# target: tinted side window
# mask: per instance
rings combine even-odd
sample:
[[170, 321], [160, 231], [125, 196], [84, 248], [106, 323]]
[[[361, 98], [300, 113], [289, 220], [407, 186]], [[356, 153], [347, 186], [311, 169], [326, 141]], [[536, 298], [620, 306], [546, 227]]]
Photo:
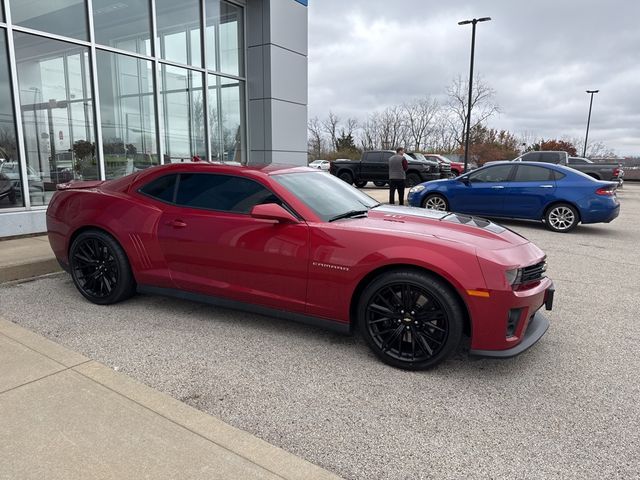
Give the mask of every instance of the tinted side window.
[[488, 167], [487, 168], [471, 174], [469, 176], [470, 181], [474, 183], [499, 182], [503, 182], [507, 181], [513, 167], [512, 165], [497, 165]]
[[583, 159], [579, 158], [571, 158], [570, 156], [569, 160], [569, 164], [574, 165], [574, 164], [577, 165], [587, 164], [588, 162]]
[[238, 213], [248, 214], [255, 205], [267, 203], [276, 203], [281, 204], [280, 200], [270, 191], [255, 181], [239, 177], [227, 175], [205, 174], [180, 174], [176, 203], [182, 206]]
[[156, 179], [139, 189], [140, 192], [160, 200], [171, 203], [174, 202], [175, 189], [177, 174], [174, 174], [161, 177]]
[[517, 169], [515, 176], [514, 181], [519, 182], [543, 182], [552, 179], [552, 171], [546, 168], [536, 166], [526, 165], [519, 165]]
[[382, 160], [382, 152], [368, 152], [366, 153], [365, 154], [364, 161], [369, 162], [381, 162]]
[[540, 152], [540, 157], [539, 161], [547, 163], [552, 163], [556, 164], [560, 163], [563, 155], [563, 152], [542, 152], [541, 154]]

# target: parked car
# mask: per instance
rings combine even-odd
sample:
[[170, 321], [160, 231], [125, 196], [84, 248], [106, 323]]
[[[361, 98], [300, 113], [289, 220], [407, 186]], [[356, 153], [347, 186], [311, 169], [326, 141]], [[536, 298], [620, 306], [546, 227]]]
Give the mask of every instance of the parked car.
[[582, 172], [598, 180], [608, 180], [618, 182], [621, 186], [623, 183], [624, 171], [620, 163], [595, 163], [580, 157], [570, 157], [567, 152], [561, 151], [533, 151], [525, 153], [513, 161], [532, 161], [550, 163], [560, 165], [569, 166], [574, 169]]
[[[43, 203], [45, 202], [44, 187], [44, 183], [41, 177], [31, 166], [27, 165], [28, 181], [30, 195], [32, 199], [36, 199]], [[20, 180], [20, 167], [18, 162], [12, 161], [6, 161], [0, 164], [0, 174], [4, 174], [9, 179], [13, 182], [14, 190], [19, 195], [21, 191]]]
[[[428, 158], [433, 158], [437, 159], [440, 163], [446, 163], [450, 165], [450, 169], [453, 176], [458, 176], [464, 173], [464, 163], [451, 160], [441, 155], [433, 154], [424, 154]], [[470, 170], [478, 168], [476, 163], [472, 161], [468, 161], [467, 165], [467, 169]]]
[[491, 217], [516, 218], [543, 221], [550, 230], [558, 232], [569, 232], [579, 224], [610, 222], [618, 216], [620, 207], [616, 194], [618, 183], [596, 180], [585, 174], [564, 166], [534, 162], [494, 162], [488, 165], [451, 180], [444, 180], [424, 183], [411, 189], [408, 195], [408, 203], [413, 206]]
[[339, 179], [307, 167], [276, 166], [240, 167], [201, 162], [156, 166], [118, 180], [71, 182], [53, 195], [46, 216], [50, 244], [60, 264], [70, 273], [79, 293], [95, 304], [112, 304], [126, 299], [137, 291], [169, 295], [295, 320], [348, 333], [357, 327], [375, 354], [390, 365], [411, 370], [432, 367], [456, 351], [464, 333], [470, 336], [471, 354], [499, 357], [515, 356], [539, 340], [548, 327], [548, 321], [539, 311], [543, 305], [550, 310], [553, 300], [553, 282], [544, 275], [546, 254], [523, 237], [488, 221], [439, 212], [383, 205]]
[[[389, 182], [389, 174], [388, 159], [397, 153], [391, 150], [374, 150], [363, 152], [361, 160], [349, 161], [331, 161], [330, 172], [347, 183], [360, 187], [364, 187], [368, 181], [373, 181], [376, 186], [382, 187]], [[406, 172], [406, 180], [407, 186], [412, 186], [421, 182], [440, 178], [440, 167], [438, 162], [412, 158], [405, 153], [409, 169]]]
[[318, 169], [326, 171], [328, 171], [330, 167], [330, 163], [328, 160], [324, 160], [318, 159], [320, 160], [315, 160], [310, 163], [309, 167]]
[[14, 182], [5, 174], [0, 173], [0, 200], [8, 199], [9, 203], [13, 205], [17, 204], [17, 191], [16, 193]]
[[440, 178], [447, 178], [451, 177], [451, 167], [449, 163], [441, 161], [440, 159], [433, 155], [427, 155], [417, 152], [408, 152], [407, 154], [411, 157], [417, 160], [431, 163], [435, 162], [439, 166], [440, 172]]

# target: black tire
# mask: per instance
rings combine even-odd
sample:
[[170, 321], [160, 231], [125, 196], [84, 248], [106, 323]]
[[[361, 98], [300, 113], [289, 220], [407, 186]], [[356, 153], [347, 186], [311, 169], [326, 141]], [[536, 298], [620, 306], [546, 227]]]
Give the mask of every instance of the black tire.
[[577, 226], [580, 220], [579, 213], [572, 205], [564, 203], [559, 203], [553, 205], [546, 210], [544, 219], [546, 227], [553, 232], [565, 233], [569, 232]]
[[358, 304], [357, 322], [360, 332], [371, 349], [382, 361], [395, 367], [410, 370], [421, 370], [433, 367], [445, 360], [458, 348], [462, 337], [464, 316], [463, 310], [455, 294], [447, 284], [440, 279], [426, 272], [400, 270], [383, 274], [372, 281], [363, 292]]
[[426, 196], [422, 203], [422, 207], [440, 211], [449, 211], [449, 205], [447, 199], [443, 196], [437, 193], [433, 193]]
[[387, 185], [387, 182], [381, 181], [375, 181], [373, 182], [375, 186], [381, 188]]
[[354, 183], [357, 188], [362, 188], [366, 186], [368, 182], [363, 180], [358, 180], [354, 182]]
[[353, 185], [353, 176], [350, 172], [346, 171], [339, 173], [338, 178], [347, 183], [351, 185], [352, 183]]
[[107, 233], [99, 230], [89, 230], [79, 234], [74, 240], [69, 252], [69, 262], [71, 275], [76, 287], [84, 297], [95, 304], [104, 305], [120, 302], [132, 296], [135, 292], [136, 287], [129, 262], [125, 252], [117, 241]]
[[414, 173], [411, 173], [406, 176], [406, 186], [407, 188], [411, 188], [416, 185], [422, 183], [422, 179], [419, 175]]

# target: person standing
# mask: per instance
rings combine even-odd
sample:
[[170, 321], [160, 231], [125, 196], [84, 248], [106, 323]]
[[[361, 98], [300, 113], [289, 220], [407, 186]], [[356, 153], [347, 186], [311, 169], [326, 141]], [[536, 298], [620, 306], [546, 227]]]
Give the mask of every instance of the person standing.
[[399, 146], [396, 150], [396, 154], [390, 157], [388, 162], [389, 164], [389, 204], [395, 204], [395, 191], [397, 190], [399, 198], [399, 205], [404, 205], [404, 193], [406, 177], [406, 171], [408, 168], [408, 164], [406, 159], [404, 156], [404, 148]]

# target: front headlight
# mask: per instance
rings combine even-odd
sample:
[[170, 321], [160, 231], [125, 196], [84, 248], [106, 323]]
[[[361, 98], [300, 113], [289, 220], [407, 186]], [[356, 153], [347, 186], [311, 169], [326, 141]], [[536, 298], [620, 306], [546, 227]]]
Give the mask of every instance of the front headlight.
[[505, 276], [507, 281], [510, 285], [514, 285], [520, 283], [522, 276], [522, 269], [514, 269], [510, 270], [506, 270], [505, 272]]
[[413, 187], [409, 190], [409, 193], [416, 193], [421, 191], [425, 189], [425, 186], [421, 185], [417, 185]]

